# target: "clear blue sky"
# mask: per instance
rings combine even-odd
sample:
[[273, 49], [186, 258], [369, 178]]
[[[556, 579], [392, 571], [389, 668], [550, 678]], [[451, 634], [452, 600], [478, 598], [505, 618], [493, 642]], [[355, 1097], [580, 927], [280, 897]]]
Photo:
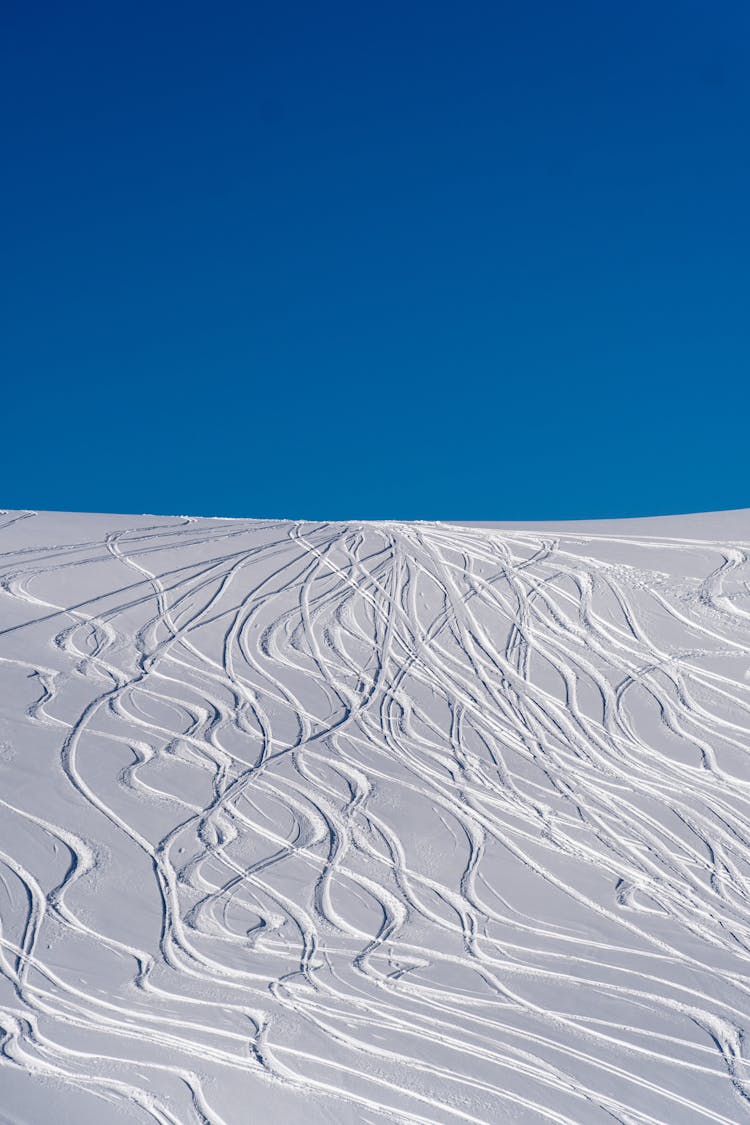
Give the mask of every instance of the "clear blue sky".
[[72, 3], [5, 5], [0, 40], [3, 253], [0, 352], [4, 373], [0, 504], [6, 507], [320, 518], [532, 519], [648, 514], [750, 506], [750, 7], [745, 3], [408, 3]]

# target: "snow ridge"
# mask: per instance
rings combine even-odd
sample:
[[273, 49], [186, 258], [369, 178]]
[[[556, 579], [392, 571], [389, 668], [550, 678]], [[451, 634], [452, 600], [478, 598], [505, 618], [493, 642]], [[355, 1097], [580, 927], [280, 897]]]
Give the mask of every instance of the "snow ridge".
[[0, 1110], [12, 1122], [40, 1120], [52, 1104], [58, 1121], [233, 1125], [274, 1117], [285, 1122], [538, 1123], [647, 1125], [750, 1120], [747, 1033], [750, 1015], [750, 543], [667, 534], [593, 534], [396, 523], [328, 524], [5, 513], [0, 519]]

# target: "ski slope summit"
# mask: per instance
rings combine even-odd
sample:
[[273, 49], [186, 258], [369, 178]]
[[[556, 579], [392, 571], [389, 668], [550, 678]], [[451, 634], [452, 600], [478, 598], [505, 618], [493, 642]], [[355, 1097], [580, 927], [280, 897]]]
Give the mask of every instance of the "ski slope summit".
[[339, 524], [5, 512], [0, 517], [0, 1121], [5, 1125], [327, 1125], [334, 1123], [657, 1125], [750, 1121], [750, 512], [546, 527], [380, 522]]

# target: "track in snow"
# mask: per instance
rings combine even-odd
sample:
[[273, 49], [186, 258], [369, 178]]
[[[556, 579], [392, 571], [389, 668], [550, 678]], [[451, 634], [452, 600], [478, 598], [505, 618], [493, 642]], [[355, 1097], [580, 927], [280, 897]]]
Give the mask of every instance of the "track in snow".
[[241, 1125], [253, 1122], [620, 1123], [750, 1122], [750, 563], [750, 534], [716, 543], [666, 520], [660, 533], [503, 531], [435, 524], [326, 524], [5, 513], [0, 522], [0, 1121]]

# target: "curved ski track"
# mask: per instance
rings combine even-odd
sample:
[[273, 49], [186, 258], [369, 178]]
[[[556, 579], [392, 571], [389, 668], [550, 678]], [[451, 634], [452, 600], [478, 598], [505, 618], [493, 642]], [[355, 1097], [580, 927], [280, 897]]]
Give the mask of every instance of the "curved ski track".
[[0, 522], [0, 1119], [31, 1121], [23, 1105], [58, 1106], [57, 1122], [155, 1122], [159, 1125], [235, 1125], [253, 1122], [555, 1123], [562, 1125], [750, 1122], [750, 678], [750, 545], [674, 538], [509, 532], [435, 524], [351, 524], [77, 517], [68, 536], [61, 516], [6, 513]]

